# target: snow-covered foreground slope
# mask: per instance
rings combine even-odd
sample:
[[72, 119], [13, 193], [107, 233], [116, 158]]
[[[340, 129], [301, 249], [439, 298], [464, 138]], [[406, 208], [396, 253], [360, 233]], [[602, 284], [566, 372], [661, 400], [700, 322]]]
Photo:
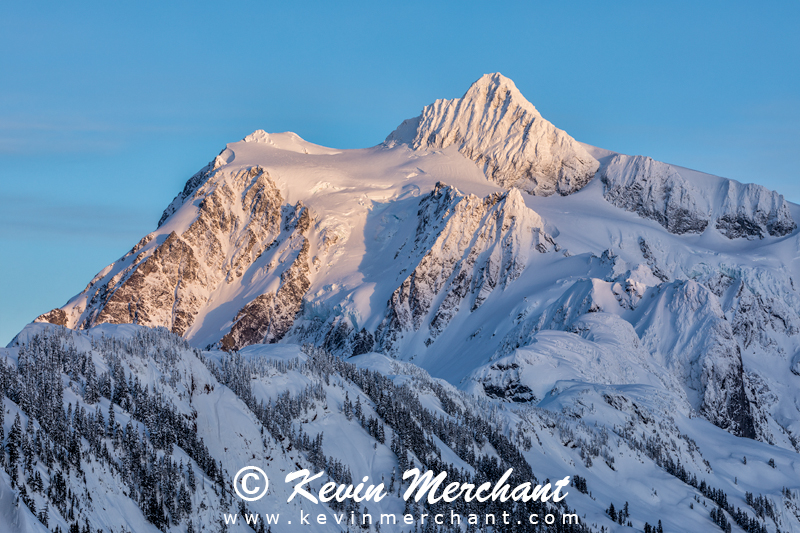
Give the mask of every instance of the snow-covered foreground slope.
[[[582, 144], [544, 119], [507, 78], [497, 74], [481, 77], [461, 98], [438, 101], [404, 123], [379, 146], [358, 150], [338, 150], [314, 145], [291, 133], [256, 132], [229, 146], [191, 179], [165, 210], [156, 230], [96, 276], [81, 294], [36, 320], [96, 334], [113, 323], [165, 328], [187, 341], [187, 367], [218, 368], [227, 352], [252, 391], [217, 370], [203, 374], [215, 394], [190, 398], [199, 433], [230, 426], [228, 420], [263, 418], [256, 405], [304, 383], [292, 366], [249, 362], [261, 354], [272, 360], [307, 343], [345, 360], [378, 365], [373, 382], [387, 374], [433, 375], [475, 416], [484, 416], [526, 454], [544, 442], [529, 466], [555, 480], [564, 465], [584, 465], [582, 473], [608, 500], [623, 483], [654, 485], [650, 500], [631, 489], [630, 501], [669, 522], [665, 509], [691, 494], [692, 476], [732, 495], [741, 490], [769, 495], [775, 509], [783, 505], [781, 530], [794, 527], [792, 498], [781, 498], [778, 472], [755, 468], [773, 456], [789, 477], [800, 440], [800, 265], [799, 207], [772, 191], [637, 156], [629, 156]], [[354, 461], [364, 445], [373, 446], [368, 468], [372, 474], [399, 459], [396, 453], [362, 439], [353, 447], [336, 438], [325, 455]], [[456, 445], [436, 435], [431, 441], [466, 470], [476, 468]], [[676, 512], [683, 529], [707, 531], [710, 508], [695, 500], [691, 513], [705, 512], [705, 523]], [[355, 438], [351, 422], [331, 416], [326, 433]], [[547, 427], [553, 438], [528, 449], [522, 434]], [[296, 428], [321, 428], [324, 410], [294, 419]], [[606, 501], [586, 499], [583, 509], [599, 526]], [[268, 453], [282, 442], [271, 429], [260, 447], [242, 454]], [[215, 415], [202, 414], [216, 393], [233, 402]], [[213, 433], [204, 441], [218, 462], [228, 453]], [[582, 434], [578, 460], [563, 445], [569, 432]], [[612, 470], [610, 465], [630, 451], [627, 470]], [[651, 450], [654, 445], [671, 448], [673, 463]], [[338, 398], [349, 386], [333, 391], [325, 382], [326, 398]], [[176, 381], [176, 409], [187, 401]], [[672, 490], [656, 489], [653, 480], [666, 480]], [[541, 457], [558, 456], [552, 471]], [[698, 447], [711, 466], [692, 456]], [[286, 420], [274, 431], [291, 432]]]
[[[408, 487], [399, 474], [412, 466], [447, 472], [452, 480], [496, 480], [510, 467], [518, 480], [541, 482], [571, 477], [572, 484], [559, 507], [486, 502], [457, 508], [461, 514], [509, 513], [513, 517], [527, 517], [531, 513], [578, 513], [582, 526], [562, 531], [624, 530], [606, 511], [611, 507], [628, 513], [615, 519], [638, 530], [661, 521], [664, 531], [713, 531], [712, 510], [739, 529], [738, 523], [774, 531], [800, 530], [800, 456], [795, 452], [734, 436], [697, 417], [683, 397], [667, 392], [647, 370], [639, 381], [633, 368], [628, 380], [639, 384], [599, 384], [552, 374], [544, 379], [555, 383], [548, 391], [533, 391], [542, 401], [515, 403], [458, 390], [413, 365], [371, 352], [346, 361], [318, 349], [276, 344], [250, 346], [237, 353], [200, 352], [164, 329], [103, 325], [81, 333], [50, 325], [31, 325], [3, 353], [4, 432], [7, 437], [0, 484], [0, 517], [11, 531], [66, 531], [74, 522], [93, 531], [176, 531], [260, 531], [240, 523], [224, 525], [224, 513], [279, 514], [272, 531], [295, 531], [287, 523], [305, 509], [328, 516], [328, 523], [303, 526], [306, 531], [345, 531], [334, 523], [336, 514], [448, 514], [454, 504], [405, 503], [402, 495]], [[348, 484], [365, 477], [384, 482], [388, 495], [379, 502], [320, 504], [287, 500], [291, 490], [279, 480], [301, 467], [327, 474], [310, 485], [316, 494], [327, 479]], [[232, 474], [247, 465], [263, 466], [271, 479], [269, 496], [241, 507], [232, 490]], [[414, 526], [396, 526], [383, 531], [414, 531]], [[525, 526], [525, 531], [551, 531], [543, 527]], [[521, 531], [516, 527], [496, 527], [493, 531]]]

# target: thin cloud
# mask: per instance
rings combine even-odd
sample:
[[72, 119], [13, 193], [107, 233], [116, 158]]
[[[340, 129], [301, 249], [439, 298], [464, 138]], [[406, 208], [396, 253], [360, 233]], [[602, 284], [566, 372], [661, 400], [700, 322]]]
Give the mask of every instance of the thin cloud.
[[155, 123], [133, 124], [96, 121], [82, 117], [70, 117], [4, 116], [0, 115], [0, 154], [9, 155], [27, 155], [77, 153], [105, 153], [118, 151], [141, 136], [159, 133], [186, 133], [197, 132], [200, 128], [188, 125], [163, 125]]
[[118, 242], [122, 240], [136, 240], [146, 233], [155, 229], [155, 216], [150, 212], [127, 205], [103, 205], [57, 202], [29, 196], [12, 195], [0, 197], [0, 238], [8, 240], [49, 240], [60, 237], [95, 238], [112, 240]]

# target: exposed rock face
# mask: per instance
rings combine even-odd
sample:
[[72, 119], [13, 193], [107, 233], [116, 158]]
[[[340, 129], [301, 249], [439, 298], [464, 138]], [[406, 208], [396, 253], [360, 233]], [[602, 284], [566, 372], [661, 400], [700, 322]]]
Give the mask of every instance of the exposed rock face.
[[404, 122], [398, 130], [387, 138], [387, 142], [406, 141], [414, 130], [414, 135], [410, 145], [414, 148], [439, 149], [455, 144], [461, 153], [482, 167], [487, 177], [506, 188], [515, 187], [535, 195], [548, 196], [554, 194], [568, 195], [580, 189], [594, 176], [600, 164], [583, 147], [565, 132], [552, 125], [521, 95], [512, 81], [497, 73], [485, 75], [473, 84], [461, 99], [438, 100], [433, 104], [425, 107], [420, 118]]
[[604, 197], [612, 204], [623, 209], [637, 213], [639, 216], [655, 220], [671, 233], [679, 234], [692, 233], [702, 233], [709, 224], [709, 204], [699, 190], [682, 177], [672, 166], [643, 156], [616, 155], [601, 171], [601, 178], [605, 186]]
[[296, 257], [280, 277], [280, 286], [276, 293], [269, 292], [261, 295], [249, 303], [237, 313], [234, 324], [229, 333], [222, 338], [221, 345], [224, 350], [237, 350], [247, 345], [259, 343], [273, 343], [279, 341], [294, 324], [295, 317], [301, 308], [303, 297], [310, 285], [308, 260], [309, 244], [307, 236], [310, 224], [309, 209], [299, 204], [287, 222], [285, 229], [290, 232], [293, 246], [297, 249]]
[[92, 323], [133, 323], [155, 326], [161, 325], [168, 326], [176, 334], [183, 334], [190, 325], [197, 310], [203, 302], [197, 294], [197, 285], [202, 284], [201, 268], [190, 245], [173, 232], [167, 238], [152, 254], [137, 265], [130, 275], [108, 298], [98, 314], [92, 318]]
[[732, 181], [727, 181], [725, 199], [719, 216], [716, 221], [716, 228], [730, 239], [741, 238], [763, 238], [767, 235], [776, 236], [786, 235], [795, 230], [797, 226], [791, 215], [787, 204], [783, 196], [762, 186], [754, 184], [742, 184]]
[[440, 184], [420, 202], [415, 245], [427, 251], [413, 271], [394, 292], [390, 300], [387, 318], [383, 321], [378, 337], [385, 348], [389, 350], [404, 331], [417, 331], [427, 325], [430, 335], [427, 342], [431, 344], [463, 306], [468, 306], [471, 311], [477, 310], [495, 289], [504, 289], [517, 278], [525, 268], [531, 251], [542, 253], [555, 249], [555, 241], [543, 230], [544, 224], [540, 216], [526, 206], [520, 192], [515, 189], [503, 194], [496, 193], [481, 199], [473, 195], [462, 196], [455, 188]]
[[34, 320], [34, 322], [45, 322], [61, 326], [67, 326], [67, 317], [66, 312], [59, 308], [57, 308], [41, 315]]
[[486, 395], [493, 398], [502, 399], [518, 403], [534, 402], [538, 399], [532, 389], [524, 383], [521, 374], [525, 367], [516, 362], [495, 362], [489, 367], [484, 375], [479, 378], [483, 390]]
[[[221, 164], [220, 157], [188, 181], [184, 190], [167, 210], [161, 224], [165, 223], [181, 204], [196, 204], [196, 216], [185, 231], [145, 237], [122, 259], [99, 274], [87, 288], [87, 305], [74, 324], [80, 328], [102, 323], [133, 323], [152, 327], [163, 326], [180, 335], [185, 335], [211, 294], [220, 287], [242, 277], [251, 265], [267, 250], [290, 238], [295, 232], [308, 230], [309, 213], [300, 205], [297, 216], [291, 208], [286, 215], [287, 220], [297, 218], [288, 228], [281, 227], [284, 220], [284, 201], [280, 192], [266, 171], [257, 166], [229, 174], [219, 170]], [[287, 305], [285, 295], [280, 302], [282, 311], [277, 316], [283, 320], [292, 307]], [[296, 291], [309, 284], [292, 284], [293, 276], [284, 272], [283, 276]], [[50, 313], [45, 319], [59, 320], [68, 325], [69, 316], [58, 317]], [[277, 329], [286, 332], [285, 324]], [[281, 287], [284, 296], [289, 289]], [[233, 343], [237, 348], [243, 344]]]
[[738, 268], [725, 268], [724, 270], [698, 276], [698, 280], [708, 287], [718, 298], [731, 325], [732, 331], [743, 350], [768, 353], [780, 360], [786, 358], [792, 371], [800, 375], [800, 356], [787, 352], [786, 341], [796, 337], [800, 331], [800, 298], [790, 277], [759, 267]]
[[640, 237], [638, 240], [640, 250], [644, 259], [654, 275], [662, 281], [668, 281], [669, 277], [667, 273], [662, 270], [658, 263], [650, 246], [644, 238]]
[[776, 279], [765, 279], [765, 272], [742, 272], [742, 277], [734, 281], [731, 288], [735, 295], [731, 300], [732, 327], [735, 334], [745, 349], [749, 348], [755, 344], [763, 348], [772, 348], [777, 346], [776, 338], [797, 335], [800, 330], [800, 302], [796, 294], [788, 284]]
[[193, 195], [202, 184], [206, 182], [213, 172], [223, 164], [223, 159], [218, 155], [214, 160], [190, 178], [186, 183], [183, 190], [177, 195], [163, 213], [158, 223], [158, 228], [184, 203], [187, 198]]
[[604, 197], [613, 205], [656, 221], [672, 234], [703, 233], [711, 221], [715, 221], [714, 227], [729, 239], [744, 238], [748, 239], [787, 235], [796, 229], [796, 224], [782, 195], [755, 184], [743, 184], [730, 180], [722, 180], [723, 197], [719, 198], [715, 191], [701, 188], [684, 176], [678, 168], [643, 156], [616, 155], [600, 171], [601, 179], [604, 184]]

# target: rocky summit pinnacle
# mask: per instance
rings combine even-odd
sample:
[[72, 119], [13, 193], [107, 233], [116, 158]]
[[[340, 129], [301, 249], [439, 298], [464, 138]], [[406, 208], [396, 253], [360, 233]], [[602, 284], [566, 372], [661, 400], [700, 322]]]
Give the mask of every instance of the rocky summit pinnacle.
[[[513, 81], [498, 73], [484, 75], [469, 88], [462, 98], [438, 101], [424, 108], [421, 116], [406, 122], [386, 140], [390, 142], [407, 138], [414, 149], [442, 149], [454, 144], [461, 153], [478, 164], [489, 179], [506, 188], [516, 187], [535, 195], [548, 196], [555, 193], [566, 195], [581, 189], [593, 177], [600, 164], [583, 146], [565, 132], [544, 119], [534, 106], [522, 96]], [[414, 123], [417, 128], [410, 137]]]

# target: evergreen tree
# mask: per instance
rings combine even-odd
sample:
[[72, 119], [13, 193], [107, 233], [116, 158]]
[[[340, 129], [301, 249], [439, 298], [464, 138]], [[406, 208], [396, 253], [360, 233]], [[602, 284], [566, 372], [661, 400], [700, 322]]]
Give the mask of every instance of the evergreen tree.
[[111, 398], [111, 385], [110, 378], [107, 372], [104, 372], [100, 377], [98, 382], [99, 395], [110, 400]]
[[196, 490], [196, 482], [193, 468], [190, 462], [187, 466], [188, 471], [187, 480], [190, 489], [193, 494]]
[[606, 512], [613, 522], [617, 520], [617, 515], [616, 511], [612, 502]]
[[354, 414], [356, 419], [362, 422], [362, 426], [363, 424], [363, 416], [362, 407], [360, 399], [360, 396], [358, 396], [355, 405]]
[[346, 391], [344, 405], [343, 407], [345, 415], [349, 422], [353, 417], [353, 407], [351, 402], [349, 398], [349, 395]]
[[100, 394], [96, 376], [96, 371], [94, 363], [90, 359], [87, 364], [86, 383], [84, 393], [84, 401], [88, 404], [95, 404], [99, 399]]
[[33, 445], [31, 440], [34, 435], [34, 430], [31, 418], [28, 418], [24, 434], [22, 435], [21, 446], [22, 453], [21, 455], [25, 471], [29, 472], [32, 468], [34, 457]]
[[115, 438], [115, 427], [116, 425], [114, 407], [112, 402], [109, 406], [108, 423], [107, 436], [113, 439]]
[[49, 505], [45, 504], [43, 509], [39, 514], [38, 518], [41, 523], [46, 527], [50, 526], [49, 525], [49, 515], [48, 506]]
[[19, 462], [21, 453], [20, 449], [22, 437], [22, 428], [19, 413], [17, 413], [10, 431], [6, 446], [9, 454], [9, 472], [14, 479], [15, 475], [15, 469]]

